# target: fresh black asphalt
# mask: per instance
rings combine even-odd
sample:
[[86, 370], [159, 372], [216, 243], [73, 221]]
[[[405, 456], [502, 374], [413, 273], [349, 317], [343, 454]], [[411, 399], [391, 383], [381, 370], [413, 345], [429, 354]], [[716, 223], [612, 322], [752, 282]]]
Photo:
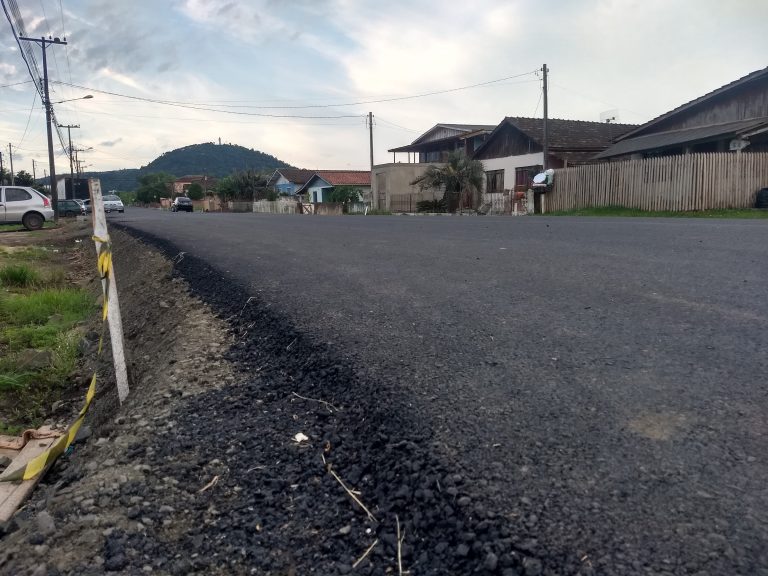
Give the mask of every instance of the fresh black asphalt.
[[[528, 573], [768, 574], [768, 384], [768, 299], [766, 295], [768, 222], [755, 220], [357, 216], [340, 217], [181, 213], [131, 209], [109, 220], [174, 245], [174, 249], [206, 262], [261, 303], [289, 320], [297, 333], [334, 351], [349, 370], [361, 369], [399, 399], [431, 433], [430, 447], [474, 484], [473, 493], [515, 532], [526, 536], [513, 546], [544, 562], [514, 567]], [[503, 573], [491, 557], [485, 569]]]

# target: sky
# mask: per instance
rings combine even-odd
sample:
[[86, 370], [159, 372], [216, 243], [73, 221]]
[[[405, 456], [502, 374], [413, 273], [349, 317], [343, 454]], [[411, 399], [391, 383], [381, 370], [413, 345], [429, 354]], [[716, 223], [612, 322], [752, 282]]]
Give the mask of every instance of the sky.
[[[497, 124], [506, 116], [542, 117], [541, 66], [549, 67], [549, 117], [598, 121], [606, 114], [621, 122], [640, 124], [746, 74], [768, 66], [768, 2], [762, 0], [492, 0], [453, 1], [411, 0], [86, 0], [2, 0], [15, 23], [13, 5], [17, 6], [27, 36], [66, 37], [68, 44], [48, 47], [51, 99], [58, 123], [81, 126], [70, 133], [87, 172], [144, 166], [165, 151], [196, 143], [219, 142], [237, 144], [273, 155], [292, 165], [309, 169], [369, 169], [369, 136], [364, 116], [374, 113], [374, 163], [393, 162], [390, 148], [406, 145], [437, 123]], [[6, 168], [11, 143], [15, 170], [47, 169], [45, 113], [7, 19], [0, 20], [0, 146]], [[69, 160], [55, 132], [56, 173], [67, 172]], [[41, 48], [32, 44], [41, 69]], [[58, 103], [88, 95], [94, 98]]]

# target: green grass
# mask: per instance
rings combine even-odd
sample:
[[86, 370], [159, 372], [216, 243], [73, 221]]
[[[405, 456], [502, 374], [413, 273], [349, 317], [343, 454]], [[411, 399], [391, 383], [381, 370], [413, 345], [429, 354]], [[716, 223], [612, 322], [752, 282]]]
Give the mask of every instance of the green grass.
[[675, 218], [721, 218], [754, 219], [768, 218], [768, 210], [748, 209], [725, 209], [681, 212], [671, 211], [647, 211], [617, 206], [610, 206], [606, 207], [596, 207], [545, 213], [544, 216], [603, 216], [626, 217], [652, 217]]
[[9, 295], [0, 299], [0, 321], [13, 326], [20, 326], [32, 324], [42, 325], [48, 322], [51, 316], [58, 315], [63, 323], [76, 322], [84, 319], [92, 308], [92, 299], [86, 292], [77, 289], [57, 288], [50, 288], [22, 295]]
[[[22, 224], [2, 224], [0, 227], [0, 232], [25, 231], [26, 231]], [[43, 228], [45, 229], [54, 228], [58, 226], [52, 221], [45, 221]]]
[[41, 283], [41, 279], [40, 275], [36, 270], [25, 264], [12, 264], [0, 267], [0, 286], [15, 287], [31, 287]]

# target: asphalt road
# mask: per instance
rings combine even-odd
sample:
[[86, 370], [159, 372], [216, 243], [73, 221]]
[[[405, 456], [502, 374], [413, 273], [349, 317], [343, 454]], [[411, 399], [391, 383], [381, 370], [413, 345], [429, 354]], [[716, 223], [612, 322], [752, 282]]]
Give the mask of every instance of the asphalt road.
[[438, 438], [444, 456], [472, 474], [495, 508], [535, 536], [527, 545], [555, 566], [624, 574], [768, 574], [768, 296], [768, 222], [754, 220], [449, 217], [323, 217], [240, 214], [179, 214], [130, 208], [109, 219], [168, 240], [184, 252], [200, 257], [290, 318], [302, 332], [337, 349], [349, 364], [365, 366], [374, 376], [396, 387]]

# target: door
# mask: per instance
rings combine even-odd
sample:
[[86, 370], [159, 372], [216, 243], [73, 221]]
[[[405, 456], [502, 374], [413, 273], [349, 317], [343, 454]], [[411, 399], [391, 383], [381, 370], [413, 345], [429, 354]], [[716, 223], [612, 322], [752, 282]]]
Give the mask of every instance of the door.
[[4, 202], [5, 206], [5, 220], [8, 222], [21, 222], [25, 212], [34, 206], [33, 197], [31, 193], [21, 188], [9, 187], [4, 187], [5, 198]]
[[5, 212], [4, 189], [3, 187], [0, 187], [0, 222], [4, 222], [6, 221]]

